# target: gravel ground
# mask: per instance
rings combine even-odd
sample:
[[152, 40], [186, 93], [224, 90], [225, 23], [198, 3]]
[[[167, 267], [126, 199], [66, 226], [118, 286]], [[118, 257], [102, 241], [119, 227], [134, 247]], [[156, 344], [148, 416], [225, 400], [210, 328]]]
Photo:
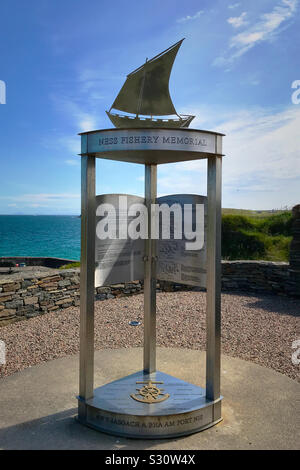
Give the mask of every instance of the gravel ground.
[[[300, 338], [299, 316], [300, 304], [298, 300], [278, 296], [222, 294], [222, 352], [227, 355], [249, 360], [287, 375], [293, 379], [299, 380], [299, 365], [293, 365], [291, 357], [293, 352], [292, 342]], [[79, 352], [79, 308], [71, 307], [66, 309], [50, 313], [0, 328], [0, 339], [6, 342], [6, 366], [0, 366], [0, 376], [7, 376], [33, 365]], [[173, 292], [157, 294], [157, 346], [173, 348], [205, 349], [205, 292]], [[139, 326], [130, 326], [128, 321], [135, 320], [143, 321], [143, 294], [95, 302], [95, 349], [139, 347], [143, 345], [143, 323]]]

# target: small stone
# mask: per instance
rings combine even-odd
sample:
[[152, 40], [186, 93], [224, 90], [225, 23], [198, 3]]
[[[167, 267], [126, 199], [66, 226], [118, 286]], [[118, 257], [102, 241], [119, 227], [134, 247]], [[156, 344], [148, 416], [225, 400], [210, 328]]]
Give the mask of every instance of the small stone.
[[71, 301], [73, 300], [69, 297], [67, 298], [61, 299], [55, 302], [56, 305], [62, 305]]
[[105, 294], [98, 294], [95, 296], [95, 300], [105, 300], [107, 297], [107, 295]]
[[21, 284], [19, 283], [11, 283], [7, 284], [4, 284], [3, 287], [3, 291], [5, 292], [16, 291], [16, 290], [21, 288]]
[[21, 285], [23, 290], [24, 289], [25, 289], [33, 284], [34, 283], [30, 280], [24, 280], [25, 281], [22, 281]]
[[59, 287], [65, 287], [71, 285], [71, 284], [70, 280], [61, 280], [63, 281], [59, 281], [58, 284]]
[[15, 300], [8, 302], [5, 303], [5, 307], [8, 308], [16, 309], [17, 308], [23, 306], [23, 300], [16, 299], [18, 300]]
[[55, 305], [51, 306], [49, 306], [48, 309], [48, 311], [52, 311], [60, 309], [59, 308], [59, 306]]
[[50, 282], [48, 283], [43, 283], [39, 285], [41, 288], [45, 289], [50, 290], [54, 288], [57, 288], [58, 287], [58, 283], [56, 282]]
[[35, 304], [38, 303], [38, 297], [34, 296], [30, 297], [25, 297], [24, 300], [25, 305]]
[[42, 278], [39, 282], [38, 280], [38, 284], [51, 283], [49, 282], [60, 281], [61, 279], [62, 278], [58, 275], [54, 275], [56, 276], [49, 276]]
[[106, 294], [111, 292], [111, 288], [110, 287], [106, 287], [102, 286], [104, 287], [98, 287], [97, 289], [97, 293], [102, 294]]
[[4, 309], [0, 311], [0, 316], [1, 318], [12, 317], [16, 315], [16, 309]]
[[3, 301], [3, 303], [7, 301], [12, 300], [12, 295], [9, 295], [5, 293], [1, 294], [0, 295], [0, 300], [1, 304]]

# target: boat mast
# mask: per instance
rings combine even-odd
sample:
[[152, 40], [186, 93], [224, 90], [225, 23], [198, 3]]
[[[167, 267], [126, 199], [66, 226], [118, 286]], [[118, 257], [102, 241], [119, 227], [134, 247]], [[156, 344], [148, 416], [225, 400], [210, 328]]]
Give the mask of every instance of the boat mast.
[[137, 118], [139, 115], [140, 109], [141, 109], [143, 94], [145, 81], [146, 75], [146, 65], [148, 61], [148, 59], [147, 57], [144, 66], [143, 78], [142, 80], [140, 92], [139, 96], [138, 105], [136, 116]]

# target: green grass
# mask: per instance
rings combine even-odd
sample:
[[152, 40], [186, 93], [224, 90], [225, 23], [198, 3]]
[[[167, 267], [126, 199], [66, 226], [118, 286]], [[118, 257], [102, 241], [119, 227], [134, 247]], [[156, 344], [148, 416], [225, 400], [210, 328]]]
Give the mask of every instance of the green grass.
[[222, 214], [225, 215], [241, 215], [249, 217], [260, 218], [264, 218], [271, 217], [275, 215], [285, 214], [286, 213], [290, 211], [284, 210], [251, 210], [241, 209], [223, 208], [222, 210]]
[[58, 269], [67, 269], [76, 268], [80, 267], [80, 262], [73, 262], [75, 263], [70, 263], [62, 266]]
[[278, 261], [288, 261], [289, 257], [289, 248], [292, 237], [291, 234], [292, 216], [290, 211], [279, 211], [278, 213], [269, 215], [263, 218], [260, 213], [257, 217], [253, 215], [254, 210], [250, 216], [242, 215], [238, 212], [237, 214], [223, 213], [222, 220], [222, 255], [223, 259], [233, 260], [242, 259]]

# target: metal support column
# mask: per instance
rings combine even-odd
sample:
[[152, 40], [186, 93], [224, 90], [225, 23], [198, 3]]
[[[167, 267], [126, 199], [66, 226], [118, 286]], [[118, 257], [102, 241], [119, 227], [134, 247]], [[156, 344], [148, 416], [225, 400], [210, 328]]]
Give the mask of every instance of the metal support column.
[[147, 164], [145, 166], [145, 201], [148, 212], [148, 238], [145, 242], [145, 260], [144, 283], [144, 373], [151, 373], [156, 371], [156, 240], [151, 240], [151, 232], [153, 231], [155, 222], [155, 214], [151, 209], [151, 204], [156, 204], [157, 188], [157, 165]]
[[[207, 182], [208, 212], [207, 241], [207, 302], [206, 311], [207, 333], [206, 362], [206, 398], [212, 400], [217, 400], [220, 396], [220, 352], [221, 330], [221, 180], [222, 158], [215, 156], [208, 157]], [[217, 415], [214, 419], [218, 419]]]
[[[81, 159], [81, 259], [80, 282], [80, 368], [79, 391], [80, 398], [87, 400], [93, 397], [94, 381], [94, 283], [95, 261], [95, 214], [96, 210], [95, 203], [95, 156], [83, 156]], [[79, 402], [79, 407], [78, 412], [79, 418], [85, 419], [85, 407], [84, 402]]]

